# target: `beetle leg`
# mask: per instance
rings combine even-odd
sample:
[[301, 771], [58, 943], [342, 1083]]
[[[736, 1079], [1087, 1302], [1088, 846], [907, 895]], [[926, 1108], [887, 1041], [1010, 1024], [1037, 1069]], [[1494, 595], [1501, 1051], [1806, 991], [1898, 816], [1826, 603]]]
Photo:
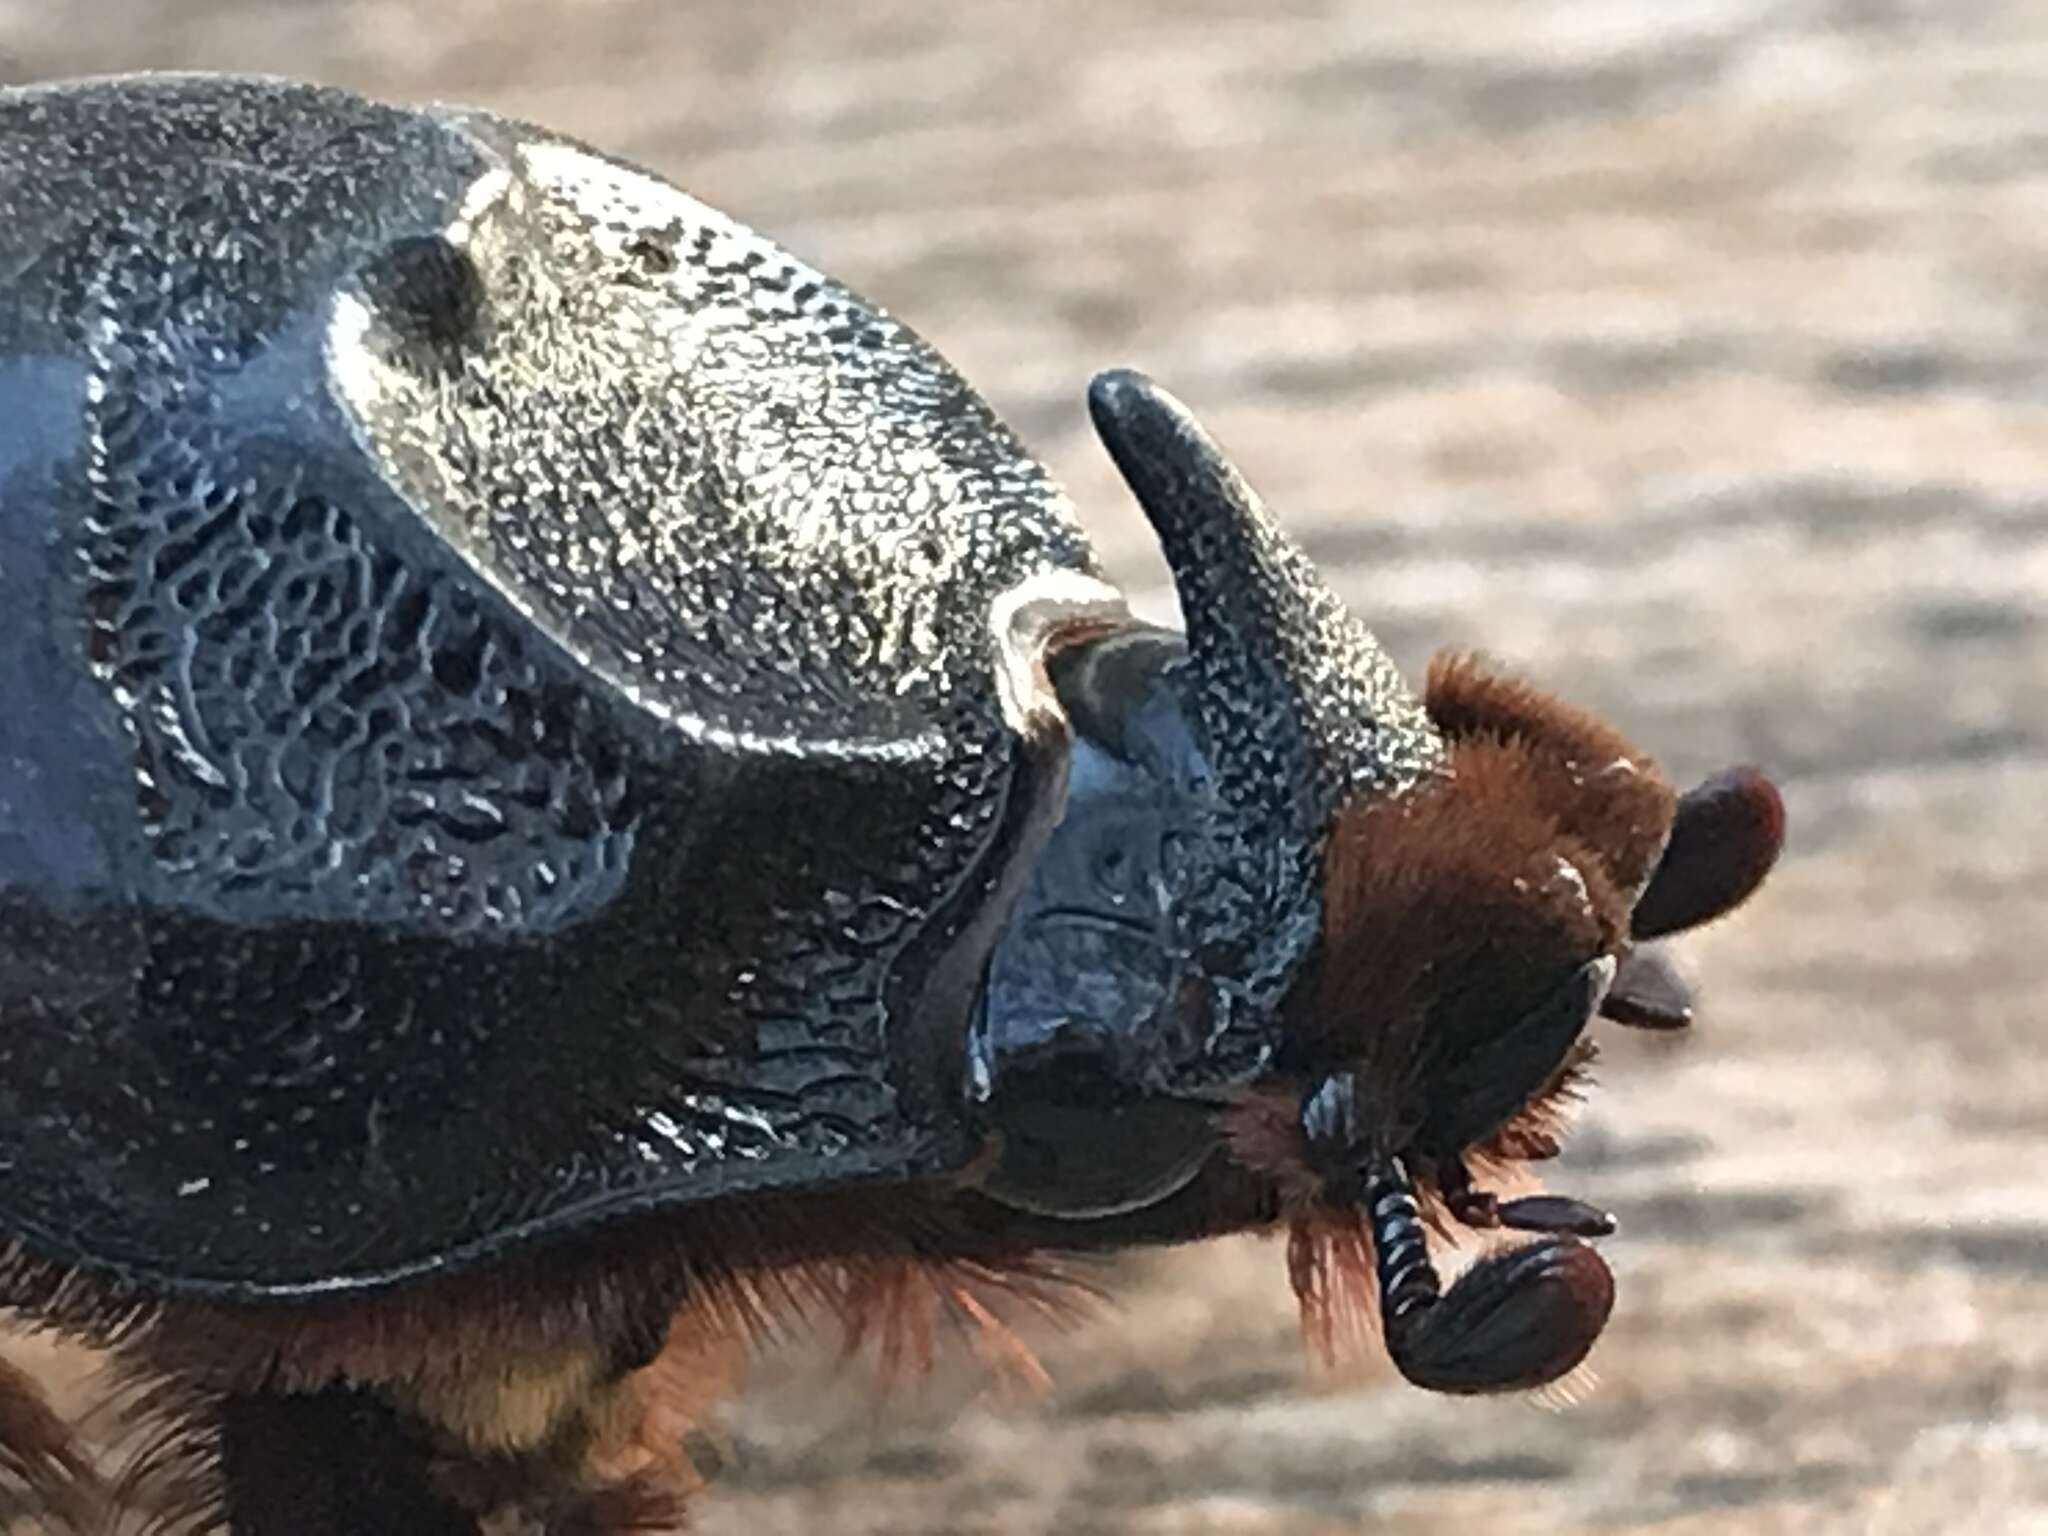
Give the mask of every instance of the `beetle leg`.
[[1465, 1394], [1534, 1388], [1556, 1380], [1578, 1366], [1606, 1323], [1614, 1298], [1612, 1275], [1596, 1253], [1569, 1235], [1486, 1257], [1444, 1292], [1429, 1254], [1408, 1173], [1397, 1158], [1381, 1158], [1365, 1171], [1365, 1206], [1373, 1238], [1382, 1325], [1390, 1357], [1408, 1380], [1427, 1389]]

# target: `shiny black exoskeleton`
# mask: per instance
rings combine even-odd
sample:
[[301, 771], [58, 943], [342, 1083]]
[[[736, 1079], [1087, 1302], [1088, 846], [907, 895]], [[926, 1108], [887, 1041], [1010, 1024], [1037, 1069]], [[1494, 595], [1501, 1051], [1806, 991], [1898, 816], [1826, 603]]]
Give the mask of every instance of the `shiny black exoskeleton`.
[[[1161, 524], [1201, 613], [1192, 666], [1178, 637], [1151, 637], [1153, 683], [1103, 695], [1077, 731], [1044, 667], [1068, 631], [1129, 626], [1048, 477], [915, 336], [759, 238], [648, 177], [525, 127], [472, 113], [413, 113], [290, 84], [172, 78], [14, 92], [0, 102], [0, 257], [14, 276], [0, 355], [0, 412], [13, 422], [0, 494], [11, 668], [0, 796], [0, 970], [16, 1019], [1, 1041], [0, 1221], [41, 1252], [182, 1291], [261, 1294], [380, 1285], [634, 1209], [799, 1184], [938, 1173], [975, 1155], [989, 1070], [1092, 1031], [1143, 1058], [1109, 1064], [1162, 1098], [1241, 1082], [1270, 1052], [1273, 1010], [1314, 935], [1316, 826], [1336, 785], [1411, 782], [1433, 764], [1431, 736], [1386, 663], [1270, 528]], [[1128, 852], [1149, 936], [1097, 914], [1037, 914], [1103, 836]], [[1126, 699], [1175, 717], [1149, 763], [1097, 749]], [[1159, 791], [1156, 839], [1092, 804]], [[1029, 914], [990, 964], [1013, 901]], [[1075, 809], [1041, 865], [1066, 790]]]
[[[1612, 1294], [1575, 1201], [1494, 1202], [1466, 1165], [1541, 1158], [1591, 1016], [1683, 1022], [1634, 943], [1714, 916], [1749, 894], [1777, 852], [1779, 808], [1762, 780], [1719, 781], [1682, 802], [1620, 738], [1540, 694], [1453, 667], [1417, 697], [1180, 404], [1138, 373], [1099, 376], [1088, 407], [1174, 571], [1185, 631], [1141, 625], [1102, 577], [1065, 496], [970, 388], [911, 331], [754, 233], [653, 177], [534, 127], [462, 109], [410, 110], [282, 81], [166, 76], [0, 91], [0, 632], [0, 1123], [0, 1302], [103, 1341], [148, 1340], [147, 1369], [214, 1390], [230, 1467], [281, 1398], [366, 1390], [401, 1444], [499, 1457], [596, 1440], [594, 1400], [660, 1354], [671, 1312], [743, 1272], [830, 1273], [879, 1254], [931, 1264], [1292, 1222], [1305, 1300], [1344, 1241], [1376, 1243], [1390, 1347], [1414, 1380], [1460, 1392], [1552, 1380], [1589, 1348]], [[1440, 1294], [1417, 1224], [1418, 1189], [1467, 1221], [1550, 1234]], [[420, 1322], [468, 1276], [509, 1316], [531, 1300], [540, 1344], [493, 1326], [490, 1370]], [[625, 1233], [682, 1233], [661, 1265], [626, 1260]], [[218, 1371], [165, 1344], [202, 1316]], [[563, 1254], [602, 1253], [592, 1271], [522, 1269]]]

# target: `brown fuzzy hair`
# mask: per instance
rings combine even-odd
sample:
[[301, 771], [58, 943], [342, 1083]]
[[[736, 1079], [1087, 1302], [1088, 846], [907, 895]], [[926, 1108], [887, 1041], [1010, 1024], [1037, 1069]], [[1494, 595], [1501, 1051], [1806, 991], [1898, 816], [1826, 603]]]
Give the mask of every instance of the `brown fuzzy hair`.
[[1433, 657], [1426, 679], [1425, 710], [1452, 745], [1489, 740], [1514, 745], [1527, 765], [1524, 790], [1567, 834], [1593, 852], [1615, 890], [1632, 901], [1648, 880], [1669, 833], [1678, 795], [1652, 759], [1591, 713], [1557, 699], [1523, 681], [1492, 670], [1477, 656], [1446, 650]]
[[568, 1251], [534, 1255], [383, 1296], [322, 1306], [137, 1305], [111, 1287], [13, 1255], [0, 1264], [0, 1291], [42, 1321], [110, 1352], [115, 1388], [91, 1418], [93, 1440], [116, 1447], [112, 1465], [97, 1468], [29, 1381], [0, 1373], [0, 1492], [11, 1477], [53, 1531], [117, 1530], [108, 1509], [143, 1512], [140, 1529], [194, 1533], [215, 1528], [224, 1512], [222, 1415], [234, 1403], [267, 1398], [281, 1409], [334, 1393], [365, 1394], [382, 1408], [391, 1457], [419, 1465], [438, 1495], [488, 1528], [602, 1535], [676, 1529], [699, 1478], [685, 1445], [735, 1387], [755, 1347], [819, 1323], [842, 1330], [850, 1355], [872, 1344], [886, 1375], [928, 1367], [942, 1326], [960, 1332], [1011, 1381], [1043, 1382], [1035, 1360], [1002, 1316], [1006, 1309], [1059, 1317], [1087, 1290], [1052, 1261], [960, 1228], [946, 1187], [724, 1203], [593, 1235]]
[[1630, 909], [1667, 838], [1677, 796], [1652, 762], [1602, 722], [1523, 683], [1495, 675], [1470, 657], [1444, 653], [1431, 665], [1424, 704], [1446, 739], [1450, 772], [1403, 795], [1368, 797], [1339, 810], [1325, 854], [1323, 946], [1316, 972], [1293, 1008], [1290, 1034], [1315, 1060], [1347, 1062], [1394, 1100], [1380, 1107], [1400, 1116], [1411, 1073], [1431, 1043], [1424, 1032], [1450, 1033], [1460, 1045], [1483, 1038], [1493, 1022], [1535, 1002], [1559, 975], [1598, 955], [1626, 948]]
[[[1482, 1051], [1581, 965], [1628, 948], [1631, 911], [1668, 838], [1678, 796], [1653, 762], [1600, 720], [1464, 655], [1444, 653], [1430, 667], [1424, 705], [1446, 742], [1449, 772], [1399, 795], [1367, 797], [1339, 810], [1325, 853], [1323, 936], [1317, 964], [1289, 1002], [1289, 1050], [1307, 1082], [1323, 1072], [1348, 1068], [1360, 1087], [1362, 1118], [1389, 1151], [1404, 1152], [1433, 1109], [1434, 1071]], [[1370, 1239], [1361, 1214], [1325, 1202], [1300, 1125], [1301, 1085], [1268, 1085], [1244, 1095], [1227, 1118], [1226, 1133], [1236, 1160], [1274, 1181], [1290, 1225], [1290, 1268], [1310, 1343], [1324, 1354], [1376, 1314]], [[1503, 1122], [1447, 1154], [1494, 1180], [1519, 1179], [1521, 1163], [1553, 1155], [1593, 1050], [1581, 1041]], [[1444, 1208], [1426, 1158], [1413, 1171], [1425, 1220], [1442, 1231]]]

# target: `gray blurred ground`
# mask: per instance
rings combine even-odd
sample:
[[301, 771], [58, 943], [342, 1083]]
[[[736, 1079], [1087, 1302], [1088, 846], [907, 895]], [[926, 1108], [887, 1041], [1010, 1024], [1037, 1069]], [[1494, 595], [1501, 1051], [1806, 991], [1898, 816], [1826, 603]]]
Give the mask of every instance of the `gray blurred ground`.
[[538, 118], [656, 167], [894, 308], [946, 350], [1067, 477], [1116, 568], [1162, 601], [1142, 530], [1085, 430], [1078, 391], [1097, 365], [1140, 363], [1192, 401], [1408, 664], [1443, 642], [1481, 645], [1615, 717], [1684, 776], [1756, 759], [1788, 787], [1795, 842], [1776, 884], [1750, 911], [1691, 946], [1710, 1006], [1690, 1042], [1608, 1039], [1602, 1087], [1554, 1184], [1617, 1209], [1621, 1300], [1592, 1395], [1572, 1410], [1428, 1399], [1376, 1373], [1331, 1380], [1306, 1369], [1276, 1249], [1251, 1241], [1139, 1258], [1114, 1273], [1118, 1308], [1045, 1346], [1058, 1386], [1039, 1404], [994, 1400], [963, 1370], [880, 1409], [860, 1374], [779, 1356], [731, 1417], [735, 1458], [701, 1512], [710, 1533], [1021, 1532], [2048, 1531], [2048, 1080], [2040, 1045], [2048, 917], [2048, 8], [2021, 0], [1441, 0], [1426, 4], [730, 4], [296, 0], [198, 5], [0, 0], [0, 74], [9, 80], [160, 65], [297, 72], [404, 98], [459, 98]]

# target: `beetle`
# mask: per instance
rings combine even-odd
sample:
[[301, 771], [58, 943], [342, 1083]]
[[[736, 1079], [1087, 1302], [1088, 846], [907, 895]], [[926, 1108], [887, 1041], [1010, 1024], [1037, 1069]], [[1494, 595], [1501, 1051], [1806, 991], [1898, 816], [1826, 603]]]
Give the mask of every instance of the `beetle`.
[[[1416, 694], [1182, 404], [1135, 371], [1097, 376], [1087, 408], [1172, 567], [1185, 629], [1140, 623], [1101, 573], [1066, 496], [968, 385], [912, 331], [774, 245], [652, 176], [541, 129], [469, 109], [412, 110], [280, 79], [149, 75], [0, 92], [0, 613], [11, 655], [0, 689], [0, 1299], [31, 1323], [111, 1350], [161, 1440], [139, 1465], [235, 1532], [475, 1531], [514, 1514], [551, 1531], [652, 1528], [680, 1517], [682, 1423], [730, 1344], [796, 1307], [886, 1332], [983, 1284], [1033, 1294], [1054, 1282], [1045, 1257], [1279, 1228], [1311, 1324], [1368, 1300], [1406, 1377], [1450, 1393], [1540, 1387], [1579, 1365], [1614, 1300], [1592, 1205], [1483, 1187], [1553, 1153], [1595, 1016], [1676, 1028], [1691, 1005], [1654, 941], [1732, 910], [1768, 873], [1784, 833], [1777, 791], [1748, 769], [1677, 794], [1650, 759], [1597, 719], [1467, 657], [1440, 658]], [[0, 1465], [60, 1513], [91, 1473], [19, 1374], [0, 1382]], [[1429, 1220], [1536, 1234], [1441, 1285], [1424, 1232]]]

